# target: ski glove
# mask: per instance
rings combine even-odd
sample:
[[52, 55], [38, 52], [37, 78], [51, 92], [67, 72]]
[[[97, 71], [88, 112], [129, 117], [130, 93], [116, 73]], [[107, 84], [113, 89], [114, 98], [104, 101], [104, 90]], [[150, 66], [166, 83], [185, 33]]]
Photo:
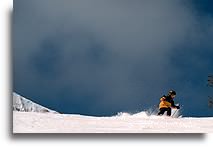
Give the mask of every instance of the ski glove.
[[180, 106], [176, 106], [177, 109], [180, 109]]

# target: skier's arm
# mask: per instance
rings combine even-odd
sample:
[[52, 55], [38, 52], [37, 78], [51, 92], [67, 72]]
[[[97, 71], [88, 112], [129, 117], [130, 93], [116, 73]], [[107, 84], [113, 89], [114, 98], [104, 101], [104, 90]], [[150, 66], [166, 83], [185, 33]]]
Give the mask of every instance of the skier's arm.
[[174, 102], [174, 100], [171, 100], [171, 107], [173, 107], [179, 109], [180, 109], [180, 107], [175, 105]]

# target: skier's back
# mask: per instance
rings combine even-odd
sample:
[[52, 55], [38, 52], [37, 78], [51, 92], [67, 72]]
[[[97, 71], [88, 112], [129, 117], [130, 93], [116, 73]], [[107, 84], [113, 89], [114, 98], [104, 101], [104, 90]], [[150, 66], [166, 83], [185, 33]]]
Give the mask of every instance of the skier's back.
[[158, 115], [163, 115], [165, 111], [166, 112], [167, 110], [167, 116], [171, 116], [171, 108], [174, 108], [179, 109], [180, 107], [175, 105], [174, 102], [173, 98], [174, 99], [176, 95], [176, 92], [173, 90], [172, 90], [170, 91], [169, 92], [167, 96], [164, 95], [164, 96], [160, 98], [159, 111]]

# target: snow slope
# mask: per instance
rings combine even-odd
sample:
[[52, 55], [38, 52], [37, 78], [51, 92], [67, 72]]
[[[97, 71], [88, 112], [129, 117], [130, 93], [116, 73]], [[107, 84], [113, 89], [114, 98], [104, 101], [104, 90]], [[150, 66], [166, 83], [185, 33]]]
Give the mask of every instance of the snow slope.
[[126, 113], [120, 113], [119, 115], [110, 117], [98, 117], [88, 116], [69, 114], [59, 114], [47, 113], [25, 112], [21, 112], [13, 111], [13, 132], [16, 133], [213, 133], [213, 117], [205, 118], [174, 118], [162, 116], [163, 117], [157, 116], [147, 116], [145, 112], [141, 112], [133, 115]]
[[[141, 112], [136, 114], [131, 115], [127, 113], [118, 113], [118, 115], [109, 117], [97, 117], [80, 115], [72, 114], [59, 114], [55, 111], [49, 109], [33, 102], [13, 92], [13, 132], [16, 133], [213, 133], [213, 117], [205, 118], [175, 118], [163, 116], [157, 116], [153, 115], [149, 116], [145, 112]], [[173, 117], [179, 116], [179, 113], [173, 111]]]
[[13, 93], [13, 111], [31, 112], [49, 112], [56, 113], [58, 112], [49, 109], [33, 102], [21, 96], [16, 93]]

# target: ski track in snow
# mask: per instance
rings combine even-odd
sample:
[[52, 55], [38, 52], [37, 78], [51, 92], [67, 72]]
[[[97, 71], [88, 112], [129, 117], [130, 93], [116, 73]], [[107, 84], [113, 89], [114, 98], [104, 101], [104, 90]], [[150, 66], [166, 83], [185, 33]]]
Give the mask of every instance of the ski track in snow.
[[27, 112], [21, 112], [13, 111], [13, 132], [16, 133], [213, 133], [213, 117], [208, 117], [202, 118], [204, 117], [196, 118], [189, 117], [179, 118], [174, 118], [163, 116], [147, 116], [145, 112], [141, 112], [136, 114], [131, 115], [127, 113], [121, 113], [116, 116], [108, 117], [99, 117], [89, 116], [70, 114], [59, 114], [49, 113]]

